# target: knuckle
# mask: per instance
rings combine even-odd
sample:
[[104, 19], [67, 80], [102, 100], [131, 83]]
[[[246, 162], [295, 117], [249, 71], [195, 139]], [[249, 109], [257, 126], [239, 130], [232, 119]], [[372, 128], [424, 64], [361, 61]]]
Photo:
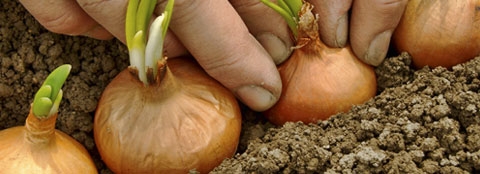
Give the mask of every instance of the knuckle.
[[189, 8], [196, 4], [198, 0], [177, 0], [174, 5], [177, 7], [184, 9], [188, 9]]
[[52, 32], [64, 34], [76, 35], [81, 34], [82, 31], [78, 31], [78, 25], [76, 18], [66, 11], [55, 16], [41, 19], [39, 20], [42, 25], [48, 30]]
[[408, 1], [409, 0], [376, 0], [377, 4], [375, 6], [376, 10], [379, 15], [381, 15], [381, 21], [385, 21], [384, 26], [388, 28], [394, 28], [397, 24], [401, 17]]
[[172, 18], [176, 20], [175, 21], [179, 23], [183, 23], [188, 22], [194, 20], [195, 16], [199, 13], [191, 13], [200, 9], [199, 7], [203, 4], [210, 2], [209, 0], [176, 0], [174, 6], [174, 8], [178, 10], [173, 14]]
[[260, 1], [258, 0], [230, 0], [230, 3], [236, 8], [242, 8], [251, 9], [261, 7], [265, 5]]
[[99, 9], [100, 11], [105, 5], [108, 0], [77, 0], [78, 4], [84, 9], [88, 11]]
[[241, 60], [240, 56], [218, 56], [218, 57], [207, 60], [203, 62], [204, 69], [208, 72], [214, 76], [221, 76], [226, 74], [224, 73], [230, 72], [229, 70], [235, 69]]
[[342, 13], [342, 14], [349, 10], [351, 8], [353, 0], [322, 0], [318, 1], [312, 1], [318, 6], [315, 8], [321, 8], [327, 10], [335, 10], [339, 12], [337, 13]]
[[214, 77], [222, 77], [226, 76], [226, 73], [232, 73], [245, 68], [245, 61], [248, 60], [248, 56], [252, 56], [250, 51], [251, 49], [247, 43], [240, 40], [237, 40], [233, 42], [237, 43], [234, 48], [228, 46], [223, 48], [217, 49], [208, 56], [208, 58], [203, 58], [200, 62], [205, 70]]
[[376, 0], [377, 5], [384, 11], [382, 12], [389, 13], [389, 10], [403, 8], [406, 4], [409, 1], [407, 0]]

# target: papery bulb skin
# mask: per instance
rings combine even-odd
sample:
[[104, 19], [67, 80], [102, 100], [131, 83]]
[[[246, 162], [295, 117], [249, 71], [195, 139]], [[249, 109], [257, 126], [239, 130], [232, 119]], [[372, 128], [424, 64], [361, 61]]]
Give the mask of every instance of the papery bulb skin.
[[441, 66], [448, 68], [458, 64], [463, 63], [479, 55], [480, 55], [480, 0], [445, 0], [441, 1], [435, 0], [410, 0], [407, 5], [406, 9], [402, 18], [393, 35], [393, 42], [399, 52], [408, 52], [412, 57], [413, 64], [417, 69], [426, 66], [434, 67]]
[[374, 97], [376, 93], [376, 79], [373, 67], [364, 63], [357, 58], [348, 45], [346, 48], [330, 48], [321, 42], [318, 33], [318, 27], [315, 16], [311, 13], [312, 7], [309, 3], [305, 3], [300, 13], [299, 30], [297, 46], [300, 48], [295, 49], [290, 58], [278, 67], [279, 72], [282, 80], [282, 93], [278, 102], [271, 108], [264, 112], [269, 121], [277, 125], [282, 125], [286, 122], [296, 122], [300, 121], [306, 124], [328, 119], [331, 116], [340, 112], [346, 112], [354, 105], [361, 104]]
[[281, 97], [277, 103], [270, 109], [265, 112], [266, 117], [273, 123], [277, 125], [283, 125], [286, 121], [294, 122], [301, 121], [306, 124], [328, 119], [330, 116], [340, 112], [346, 112], [354, 105], [363, 103], [375, 96], [376, 92], [376, 78], [372, 67], [362, 62], [355, 57], [350, 47], [342, 48], [328, 48], [318, 40], [313, 48], [304, 47], [295, 51], [289, 59], [278, 67], [282, 80], [283, 89]]
[[103, 160], [111, 170], [117, 173], [146, 173], [151, 174], [166, 173], [171, 174], [180, 173], [184, 174], [194, 169], [202, 173], [207, 173], [222, 162], [226, 158], [232, 157], [238, 145], [241, 126], [241, 113], [237, 102], [233, 94], [210, 77], [191, 59], [181, 58], [168, 59], [168, 65], [158, 83], [146, 86], [127, 70], [122, 72], [107, 86], [99, 102], [94, 122], [94, 133], [96, 144]]
[[0, 173], [11, 174], [96, 174], [98, 173], [93, 161], [85, 148], [75, 140], [66, 134], [54, 128], [55, 124], [56, 114], [46, 119], [40, 119], [36, 117], [30, 112], [27, 118], [25, 126], [19, 126], [10, 128], [0, 131]]

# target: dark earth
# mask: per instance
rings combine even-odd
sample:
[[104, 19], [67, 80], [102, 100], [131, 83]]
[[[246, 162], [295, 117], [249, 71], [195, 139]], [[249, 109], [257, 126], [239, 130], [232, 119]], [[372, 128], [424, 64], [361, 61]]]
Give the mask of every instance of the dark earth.
[[[236, 155], [231, 159], [227, 159], [211, 173], [324, 173], [328, 174], [341, 173], [347, 174], [354, 173], [441, 173], [480, 173], [480, 57], [450, 69], [440, 68], [431, 69], [427, 67], [419, 70], [412, 68], [410, 56], [405, 53], [399, 55], [395, 53], [376, 69], [378, 84], [378, 95], [363, 105], [354, 106], [350, 112], [337, 114], [329, 119], [316, 124], [288, 123], [281, 127], [276, 127], [267, 122], [261, 114], [243, 108], [243, 125], [241, 141]], [[0, 82], [0, 130], [24, 124], [34, 95], [48, 74], [58, 66], [67, 63], [72, 65], [73, 69], [64, 87], [64, 98], [61, 104], [56, 128], [70, 135], [84, 145], [92, 156], [100, 174], [112, 173], [103, 163], [96, 149], [93, 137], [93, 119], [98, 99], [106, 85], [122, 70], [128, 66], [128, 55], [125, 45], [116, 40], [101, 41], [88, 38], [67, 36], [48, 32], [16, 1], [8, 0], [0, 0]]]

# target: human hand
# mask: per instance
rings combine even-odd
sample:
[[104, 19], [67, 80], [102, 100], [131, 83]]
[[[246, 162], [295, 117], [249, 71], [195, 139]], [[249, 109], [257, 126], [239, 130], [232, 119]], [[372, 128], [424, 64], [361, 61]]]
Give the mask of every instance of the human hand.
[[[280, 63], [289, 57], [293, 45], [287, 25], [281, 16], [257, 0], [232, 0], [228, 1], [208, 0], [176, 0], [175, 9], [165, 43], [165, 49], [170, 57], [176, 57], [190, 52], [209, 75], [216, 79], [236, 94], [236, 96], [252, 109], [258, 111], [263, 111], [273, 106], [280, 96], [282, 87], [279, 75], [274, 63]], [[359, 0], [352, 4], [352, 0], [310, 0], [315, 6], [314, 12], [319, 14], [320, 34], [323, 41], [328, 45], [334, 47], [342, 47], [346, 45], [349, 31], [348, 15], [344, 16], [352, 6], [352, 20], [350, 24], [351, 46], [358, 57], [370, 64], [379, 64], [378, 59], [384, 59], [391, 35], [400, 18], [407, 0], [386, 2], [378, 0]], [[108, 39], [115, 37], [125, 43], [124, 20], [128, 0], [107, 1], [103, 0], [63, 0], [41, 3], [35, 0], [20, 0], [30, 13], [46, 28], [53, 32], [72, 35], [84, 35], [99, 39]], [[157, 5], [155, 15], [160, 14], [166, 1], [161, 0]]]
[[[271, 107], [278, 99], [281, 93], [281, 80], [275, 65], [268, 53], [254, 37], [258, 32], [249, 32], [241, 17], [249, 16], [243, 20], [256, 20], [251, 17], [257, 16], [269, 8], [254, 0], [247, 4], [243, 3], [239, 4], [240, 11], [238, 13], [229, 1], [211, 0], [176, 0], [170, 27], [171, 31], [166, 34], [165, 49], [169, 57], [176, 57], [186, 54], [187, 50], [191, 53], [207, 73], [235, 93], [238, 98], [251, 108], [257, 111], [262, 111]], [[53, 32], [71, 35], [83, 35], [99, 39], [109, 39], [115, 37], [125, 43], [125, 23], [124, 23], [128, 0], [54, 0], [48, 1], [26, 0], [19, 0], [24, 6], [44, 27]], [[160, 0], [153, 15], [158, 16], [163, 10], [167, 0]], [[257, 20], [255, 24], [262, 21], [270, 21], [269, 16]], [[276, 22], [286, 25], [282, 18], [278, 18]], [[270, 25], [271, 29], [277, 30], [277, 25]], [[282, 28], [283, 32], [287, 35], [287, 28]], [[287, 50], [288, 46], [283, 46], [282, 51]], [[277, 15], [273, 10], [270, 15]], [[288, 35], [283, 38], [288, 40]], [[255, 6], [249, 7], [252, 3]], [[288, 53], [284, 53], [286, 58]]]

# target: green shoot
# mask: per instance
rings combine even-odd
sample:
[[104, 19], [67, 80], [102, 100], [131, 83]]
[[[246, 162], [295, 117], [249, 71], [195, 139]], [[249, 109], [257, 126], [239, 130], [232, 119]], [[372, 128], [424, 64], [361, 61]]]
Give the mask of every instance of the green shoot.
[[131, 43], [136, 32], [136, 17], [139, 0], [129, 0], [128, 6], [127, 10], [125, 32], [126, 30], [126, 38], [127, 46], [130, 51], [132, 42]]
[[32, 108], [34, 115], [38, 117], [42, 118], [50, 116], [58, 111], [58, 107], [63, 95], [61, 88], [63, 85], [69, 74], [71, 69], [71, 65], [65, 64], [55, 69], [46, 79], [43, 84], [37, 92], [35, 96]]
[[292, 10], [289, 9], [285, 10], [285, 9], [278, 5], [274, 3], [270, 2], [270, 0], [260, 0], [260, 1], [274, 10], [282, 16], [286, 21], [289, 27], [293, 33], [296, 38], [297, 34], [297, 24], [295, 20], [294, 16], [291, 16], [291, 13], [287, 12]]
[[145, 42], [144, 38], [145, 38], [144, 32], [140, 29], [135, 35], [132, 42], [132, 48], [130, 52], [131, 65], [137, 68], [140, 81], [144, 82], [145, 84], [149, 83], [147, 81], [145, 70]]
[[[126, 22], [126, 30], [127, 45], [129, 49], [130, 59], [130, 65], [136, 68], [138, 73], [138, 78], [146, 85], [148, 85], [147, 73], [150, 68], [153, 73], [153, 78], [157, 77], [157, 61], [163, 58], [163, 44], [165, 39], [172, 13], [174, 2], [174, 0], [168, 0], [164, 13], [161, 16], [157, 17], [151, 25], [149, 31], [147, 28], [154, 10], [156, 0], [134, 0], [130, 0], [127, 11]], [[146, 39], [147, 35], [148, 31], [148, 39]]]
[[55, 114], [58, 110], [60, 103], [61, 100], [63, 96], [63, 92], [61, 89], [57, 95], [57, 98], [55, 99], [48, 115], [50, 116], [51, 115]]
[[50, 98], [52, 90], [51, 86], [49, 85], [44, 85], [46, 86], [42, 86], [38, 91], [35, 96], [34, 103], [33, 111], [34, 115], [39, 116], [47, 116], [47, 115], [50, 111], [51, 107], [53, 104], [51, 99]]
[[147, 69], [150, 68], [153, 70], [153, 76], [156, 77], [158, 68], [157, 67], [157, 61], [161, 59], [163, 55], [163, 47], [164, 37], [162, 31], [164, 25], [163, 25], [166, 19], [165, 19], [166, 14], [165, 13], [155, 19], [150, 28], [150, 31], [149, 40], [146, 47], [145, 54], [145, 66]]
[[156, 0], [141, 0], [137, 11], [136, 20], [136, 33], [139, 31], [144, 31], [143, 40], [147, 40], [145, 38], [147, 34], [147, 28], [150, 22], [151, 17], [153, 13], [154, 8], [156, 4]]
[[153, 71], [153, 77], [156, 77], [158, 72], [157, 62], [163, 58], [163, 45], [166, 35], [173, 10], [174, 0], [170, 0], [166, 5], [164, 13], [156, 18], [150, 27], [150, 34], [148, 40], [145, 53], [145, 60], [146, 72], [150, 67]]
[[300, 11], [303, 4], [302, 0], [277, 0], [278, 5], [274, 3], [269, 0], [260, 0], [260, 1], [274, 10], [282, 16], [286, 21], [288, 25], [295, 37], [297, 37], [298, 32], [297, 29], [298, 17], [299, 19], [298, 14]]
[[285, 1], [288, 5], [291, 10], [296, 18], [300, 17], [298, 15], [298, 11], [299, 13], [303, 4], [302, 0], [285, 0]]
[[60, 66], [57, 68], [47, 77], [42, 86], [50, 85], [52, 89], [51, 96], [48, 98], [52, 98], [50, 99], [55, 100], [59, 91], [60, 91], [63, 84], [67, 78], [69, 74], [71, 69], [71, 65], [67, 64]]
[[164, 39], [166, 36], [167, 30], [170, 22], [173, 11], [174, 0], [169, 0], [166, 5], [164, 13], [161, 15], [165, 14], [166, 16], [166, 21], [165, 19], [163, 23], [162, 26], [163, 24], [162, 31], [163, 31], [162, 36]]
[[286, 4], [285, 0], [277, 0], [277, 4], [283, 9], [287, 11], [291, 17], [296, 16], [291, 10], [287, 3]]
[[[148, 9], [148, 13], [146, 14], [153, 14], [154, 11], [156, 6], [157, 0], [151, 0], [150, 5]], [[148, 17], [147, 24], [151, 23], [150, 22], [151, 16], [146, 16]], [[148, 24], [145, 29], [146, 31], [147, 29]]]

